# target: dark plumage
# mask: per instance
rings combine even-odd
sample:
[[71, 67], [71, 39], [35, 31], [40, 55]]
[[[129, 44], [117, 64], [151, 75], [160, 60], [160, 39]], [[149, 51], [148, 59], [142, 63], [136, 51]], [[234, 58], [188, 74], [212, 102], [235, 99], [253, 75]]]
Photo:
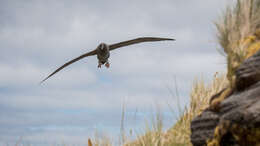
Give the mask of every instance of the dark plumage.
[[104, 63], [107, 68], [110, 66], [108, 60], [108, 59], [110, 56], [110, 51], [115, 50], [115, 49], [127, 46], [144, 42], [164, 41], [170, 40], [168, 41], [173, 41], [176, 39], [165, 38], [147, 37], [141, 37], [143, 38], [138, 38], [131, 40], [126, 41], [110, 45], [104, 44], [106, 43], [101, 43], [95, 50], [88, 52], [66, 63], [57, 69], [47, 77], [43, 80], [40, 82], [42, 83], [49, 78], [67, 66], [83, 58], [90, 56], [97, 55], [98, 61], [99, 61], [98, 64], [99, 69]]

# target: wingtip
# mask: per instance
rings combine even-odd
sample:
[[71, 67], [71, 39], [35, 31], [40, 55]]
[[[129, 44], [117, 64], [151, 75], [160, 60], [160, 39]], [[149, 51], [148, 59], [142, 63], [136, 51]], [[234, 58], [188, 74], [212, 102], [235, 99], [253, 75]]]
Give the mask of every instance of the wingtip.
[[42, 85], [44, 81], [45, 82], [48, 78], [49, 77], [46, 78], [40, 82], [39, 81], [39, 85]]
[[171, 38], [161, 38], [164, 40], [175, 41], [175, 39]]
[[43, 80], [38, 83], [40, 85], [42, 85], [44, 81], [44, 80]]

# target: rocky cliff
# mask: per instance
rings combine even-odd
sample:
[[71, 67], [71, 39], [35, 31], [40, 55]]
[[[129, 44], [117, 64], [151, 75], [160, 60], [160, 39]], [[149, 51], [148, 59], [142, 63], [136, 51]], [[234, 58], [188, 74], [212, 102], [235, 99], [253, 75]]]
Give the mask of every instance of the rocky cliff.
[[[229, 96], [219, 103], [217, 110], [209, 108], [205, 109], [200, 115], [193, 119], [191, 126], [191, 141], [194, 146], [201, 146], [205, 145], [212, 146], [260, 146], [260, 50], [256, 54], [246, 60], [239, 66], [235, 72], [236, 80], [236, 87]], [[215, 98], [218, 94], [214, 96], [211, 98]]]

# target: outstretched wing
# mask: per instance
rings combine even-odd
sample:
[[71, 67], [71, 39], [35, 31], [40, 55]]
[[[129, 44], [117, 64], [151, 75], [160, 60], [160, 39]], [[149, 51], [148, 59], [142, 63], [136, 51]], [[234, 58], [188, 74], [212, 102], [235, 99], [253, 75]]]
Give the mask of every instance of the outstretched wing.
[[162, 41], [168, 41], [166, 40], [170, 41], [174, 41], [175, 39], [168, 38], [164, 38], [148, 37], [140, 37], [142, 38], [137, 38], [135, 39], [122, 42], [110, 45], [109, 46], [110, 50], [113, 50], [118, 48], [127, 46], [139, 43], [146, 42]]
[[64, 68], [73, 63], [81, 59], [89, 56], [96, 55], [97, 53], [96, 49], [95, 51], [94, 49], [93, 51], [91, 51], [80, 56], [66, 63], [57, 69], [47, 77], [39, 83], [42, 83], [49, 78]]

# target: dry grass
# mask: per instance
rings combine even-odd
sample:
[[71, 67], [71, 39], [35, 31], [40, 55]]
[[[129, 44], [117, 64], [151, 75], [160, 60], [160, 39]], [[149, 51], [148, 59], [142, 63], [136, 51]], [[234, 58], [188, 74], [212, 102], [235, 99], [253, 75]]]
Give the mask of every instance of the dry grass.
[[166, 132], [165, 136], [166, 140], [165, 141], [165, 145], [180, 146], [184, 145], [187, 146], [191, 145], [190, 140], [190, 133], [191, 135], [190, 126], [191, 120], [196, 116], [200, 114], [202, 110], [208, 107], [211, 96], [217, 93], [221, 90], [226, 87], [228, 82], [225, 76], [226, 75], [216, 75], [211, 83], [207, 84], [204, 83], [203, 79], [197, 79], [194, 81], [190, 96], [190, 104], [188, 108], [184, 111], [183, 115], [179, 117], [179, 119], [175, 125], [170, 129]]
[[145, 133], [143, 135], [137, 134], [137, 140], [135, 141], [129, 142], [129, 141], [124, 144], [124, 146], [162, 146], [163, 144], [163, 120], [161, 112], [158, 110], [155, 117], [152, 120], [152, 124], [150, 127], [148, 123], [146, 124]]
[[[152, 121], [152, 126], [146, 125], [146, 129], [143, 135], [137, 136], [137, 140], [130, 142], [129, 141], [124, 144], [124, 146], [191, 146], [190, 139], [190, 133], [191, 135], [190, 126], [191, 120], [196, 116], [200, 114], [203, 109], [207, 108], [209, 104], [209, 100], [211, 96], [217, 93], [221, 90], [226, 87], [228, 82], [225, 75], [216, 75], [211, 83], [207, 84], [201, 79], [197, 79], [194, 81], [190, 96], [190, 104], [179, 117], [175, 125], [166, 132], [163, 131], [163, 120], [162, 116], [160, 112], [158, 112]], [[111, 140], [103, 139], [102, 138], [95, 141], [95, 146], [111, 146]], [[127, 141], [126, 133], [121, 135], [124, 136], [124, 140]]]
[[88, 146], [113, 146], [112, 142], [113, 140], [109, 137], [107, 135], [96, 132], [95, 135], [94, 141], [90, 141], [92, 140], [88, 139]]
[[[260, 30], [260, 0], [237, 0], [236, 6], [229, 6], [222, 17], [216, 22], [216, 26], [218, 31], [217, 36], [219, 43], [223, 49], [224, 52], [227, 56], [227, 63], [228, 71], [227, 76], [232, 86], [235, 79], [234, 74], [236, 69], [244, 60], [257, 51], [256, 47], [260, 46], [259, 41], [258, 31]], [[253, 47], [252, 44], [256, 44]]]
[[216, 24], [218, 32], [217, 36], [220, 44], [224, 50], [225, 53], [229, 54], [229, 52], [233, 52], [237, 53], [244, 52], [244, 47], [246, 47], [241, 41], [249, 36], [253, 35], [260, 26], [260, 0], [237, 0], [235, 7], [229, 6], [226, 11], [224, 15], [222, 17]]

